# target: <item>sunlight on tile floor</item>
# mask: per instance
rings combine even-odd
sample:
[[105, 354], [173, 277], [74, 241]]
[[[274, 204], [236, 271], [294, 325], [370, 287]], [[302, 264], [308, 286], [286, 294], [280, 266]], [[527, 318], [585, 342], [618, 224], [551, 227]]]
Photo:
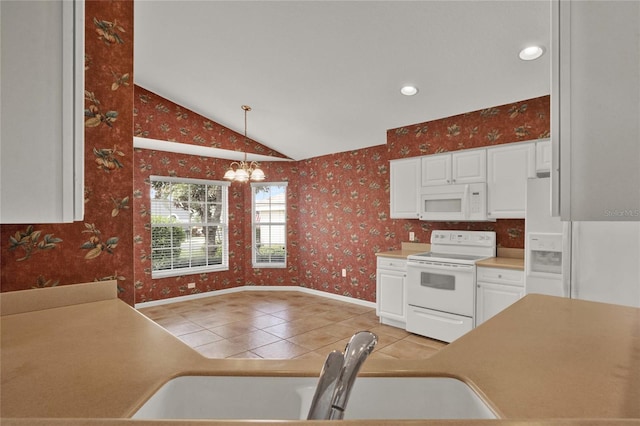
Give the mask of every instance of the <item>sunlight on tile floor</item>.
[[357, 331], [368, 330], [377, 334], [379, 339], [371, 358], [405, 359], [427, 359], [447, 344], [442, 342], [409, 333], [402, 329], [380, 324], [373, 308], [295, 291], [243, 291], [140, 309], [141, 313], [154, 321], [203, 355], [210, 358], [250, 358], [283, 359], [326, 358], [329, 352], [335, 349], [343, 350], [349, 338]]

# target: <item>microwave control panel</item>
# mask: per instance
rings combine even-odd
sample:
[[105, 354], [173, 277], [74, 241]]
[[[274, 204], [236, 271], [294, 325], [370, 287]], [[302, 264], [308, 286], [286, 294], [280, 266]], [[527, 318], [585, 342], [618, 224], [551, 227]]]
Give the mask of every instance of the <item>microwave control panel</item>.
[[471, 213], [480, 213], [482, 208], [481, 197], [480, 192], [476, 191], [472, 192], [471, 191], [470, 203]]

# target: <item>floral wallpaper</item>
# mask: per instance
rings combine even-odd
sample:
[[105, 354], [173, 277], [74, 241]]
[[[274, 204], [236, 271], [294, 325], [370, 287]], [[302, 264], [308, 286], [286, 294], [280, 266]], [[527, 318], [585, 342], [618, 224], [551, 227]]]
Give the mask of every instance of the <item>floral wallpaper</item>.
[[[203, 146], [265, 155], [282, 158], [289, 158], [284, 155], [268, 147], [250, 139], [245, 140], [244, 136], [192, 111], [187, 109], [136, 85], [135, 90], [135, 111], [134, 136]], [[238, 116], [241, 117], [242, 111], [238, 104]]]
[[[500, 247], [524, 248], [524, 220], [499, 220], [494, 223], [453, 223], [390, 219], [389, 214], [389, 160], [399, 158], [548, 137], [550, 128], [549, 96], [532, 99], [387, 131], [387, 144], [299, 161], [278, 161], [261, 163], [269, 181], [288, 181], [288, 246], [287, 269], [252, 269], [251, 264], [251, 198], [249, 185], [233, 183], [230, 188], [230, 271], [158, 280], [150, 279], [149, 206], [148, 178], [150, 174], [220, 179], [230, 161], [147, 150], [133, 150], [133, 135], [151, 138], [269, 155], [286, 159], [284, 155], [255, 141], [244, 141], [244, 136], [133, 84], [133, 0], [87, 1], [85, 5], [85, 220], [71, 224], [0, 225], [0, 290], [7, 291], [117, 278], [120, 297], [129, 304], [246, 285], [265, 286], [300, 286], [375, 302], [375, 252], [399, 248], [412, 230], [420, 242], [428, 242], [432, 229], [496, 230]], [[196, 282], [196, 289], [187, 289], [188, 282]], [[341, 269], [347, 269], [347, 278], [341, 276]]]
[[[135, 289], [137, 302], [246, 285], [300, 286], [375, 302], [375, 252], [397, 249], [412, 230], [420, 242], [428, 242], [433, 229], [495, 230], [501, 247], [524, 248], [524, 220], [517, 219], [483, 223], [427, 222], [391, 219], [389, 215], [389, 160], [399, 158], [549, 137], [549, 96], [514, 103], [434, 121], [388, 130], [386, 145], [293, 162], [265, 162], [261, 164], [269, 181], [288, 181], [287, 231], [288, 253], [286, 269], [252, 269], [251, 264], [251, 197], [249, 185], [233, 183], [230, 189], [230, 271], [154, 280], [150, 279], [149, 181], [149, 175], [173, 175], [196, 178], [221, 179], [230, 161], [140, 149], [135, 151], [134, 200]], [[135, 86], [135, 131], [138, 135], [184, 143], [193, 143], [193, 135], [197, 133], [199, 142], [233, 150], [234, 145], [251, 152], [273, 151], [253, 141], [239, 146], [242, 136], [142, 88]], [[196, 282], [196, 289], [187, 289], [188, 282]], [[206, 137], [202, 136], [208, 128], [215, 129]], [[347, 278], [341, 276], [342, 268], [347, 270]]]
[[387, 144], [390, 154], [389, 159], [393, 159], [433, 154], [437, 153], [537, 139], [550, 137], [550, 95], [510, 104], [497, 106], [429, 122], [405, 126], [387, 131]]
[[[232, 183], [229, 190], [229, 271], [156, 279], [151, 279], [151, 264], [149, 256], [151, 243], [150, 226], [150, 198], [149, 177], [152, 175], [221, 180], [231, 160], [201, 157], [142, 149], [136, 149], [134, 155], [135, 162], [133, 204], [134, 216], [134, 251], [136, 303], [189, 294], [247, 285], [297, 285], [296, 240], [297, 180], [295, 162], [269, 162], [261, 165], [267, 176], [267, 180], [288, 181], [288, 189], [288, 269], [251, 269], [251, 194], [249, 185]], [[174, 103], [139, 86], [135, 86], [134, 112], [136, 136], [182, 143], [191, 143], [218, 148], [256, 153], [285, 158], [282, 154], [250, 139], [245, 141], [244, 136]], [[187, 289], [187, 283], [196, 283], [196, 289]], [[238, 105], [239, 114], [243, 113]]]
[[[299, 248], [300, 286], [375, 302], [376, 264], [375, 253], [400, 248], [402, 241], [408, 241], [409, 232], [414, 231], [418, 242], [429, 242], [432, 229], [456, 229], [496, 231], [498, 246], [509, 248], [524, 248], [524, 219], [500, 219], [495, 222], [425, 222], [414, 219], [390, 219], [389, 214], [389, 160], [549, 137], [550, 129], [550, 96], [546, 96], [511, 104], [499, 106], [433, 121], [387, 130], [387, 145], [300, 161]], [[347, 270], [347, 277], [343, 278], [340, 273], [343, 268]]]
[[132, 193], [133, 127], [133, 1], [86, 1], [85, 12], [85, 219], [71, 224], [29, 224], [0, 226], [1, 273], [0, 286], [2, 291], [8, 291], [112, 279], [117, 279], [119, 284], [119, 296], [130, 304], [134, 302], [133, 285], [133, 253], [131, 245], [132, 213], [130, 206]]

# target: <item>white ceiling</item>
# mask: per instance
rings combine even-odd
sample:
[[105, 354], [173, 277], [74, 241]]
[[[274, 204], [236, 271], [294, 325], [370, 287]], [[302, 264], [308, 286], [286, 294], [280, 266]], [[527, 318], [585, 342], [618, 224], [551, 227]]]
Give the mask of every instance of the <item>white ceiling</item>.
[[[549, 94], [550, 90], [550, 21], [549, 0], [461, 1], [242, 1], [136, 0], [134, 4], [134, 78], [136, 84], [236, 131], [244, 133], [243, 103], [253, 108], [248, 114], [248, 137], [297, 160], [387, 143], [385, 130]], [[519, 49], [530, 44], [542, 44], [548, 51], [537, 61], [523, 62], [518, 57]], [[420, 91], [415, 97], [405, 97], [398, 92], [405, 83], [417, 85]]]

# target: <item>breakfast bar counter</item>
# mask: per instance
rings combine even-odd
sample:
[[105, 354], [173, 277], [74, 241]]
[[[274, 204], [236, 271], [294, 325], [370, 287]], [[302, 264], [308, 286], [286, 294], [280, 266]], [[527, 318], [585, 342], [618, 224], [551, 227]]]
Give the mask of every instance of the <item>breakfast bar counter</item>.
[[[565, 424], [592, 419], [605, 419], [612, 424], [621, 419], [640, 419], [640, 309], [539, 295], [529, 295], [427, 359], [405, 360], [368, 359], [361, 372], [361, 376], [447, 376], [462, 379], [482, 397], [501, 419], [478, 421], [478, 424], [541, 424], [546, 419], [566, 419]], [[185, 375], [317, 376], [322, 366], [322, 360], [206, 359], [116, 297], [107, 299], [12, 314], [2, 316], [0, 415], [3, 424], [55, 424], [53, 419], [66, 419], [58, 424], [123, 424], [161, 386], [172, 378]], [[353, 421], [364, 424], [391, 424], [384, 421]], [[223, 424], [231, 422], [207, 421], [199, 424]]]

